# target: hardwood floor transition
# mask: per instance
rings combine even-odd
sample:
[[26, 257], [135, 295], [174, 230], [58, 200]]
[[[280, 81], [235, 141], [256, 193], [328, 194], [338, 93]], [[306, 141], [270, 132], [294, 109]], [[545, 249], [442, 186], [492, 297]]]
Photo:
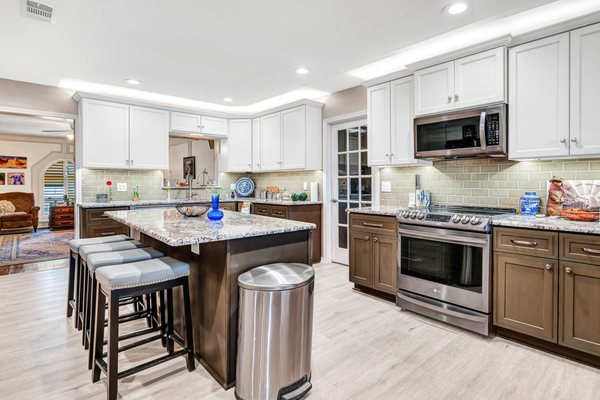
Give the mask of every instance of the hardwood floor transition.
[[[600, 392], [600, 370], [500, 338], [488, 339], [400, 310], [393, 304], [353, 290], [348, 278], [348, 267], [333, 264], [317, 265], [313, 359], [313, 388], [308, 399], [560, 399], [597, 399]], [[0, 398], [5, 399], [106, 399], [105, 378], [93, 385], [86, 367], [87, 355], [81, 346], [81, 334], [75, 331], [71, 320], [65, 318], [66, 269], [62, 268], [30, 274], [0, 276]], [[181, 358], [124, 379], [118, 384], [122, 399], [234, 399], [233, 390], [224, 391], [200, 365], [192, 374], [185, 370], [185, 360]], [[160, 344], [138, 348], [121, 355], [120, 367], [127, 367], [163, 352]]]

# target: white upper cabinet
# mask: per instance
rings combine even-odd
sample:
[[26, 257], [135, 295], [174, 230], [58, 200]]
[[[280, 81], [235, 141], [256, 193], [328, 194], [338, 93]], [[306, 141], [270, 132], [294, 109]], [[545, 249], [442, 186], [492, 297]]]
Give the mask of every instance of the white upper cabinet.
[[596, 156], [600, 154], [600, 24], [590, 26], [572, 31], [570, 35], [571, 72], [570, 81], [570, 154], [574, 156]]
[[414, 76], [415, 82], [415, 110], [418, 115], [435, 113], [454, 109], [454, 61], [453, 61], [416, 71]]
[[171, 112], [170, 130], [175, 131], [197, 133], [201, 132], [202, 121], [200, 120], [203, 118], [199, 115], [186, 113], [176, 112]]
[[511, 48], [509, 54], [509, 159], [530, 159], [569, 156], [569, 32]]
[[249, 119], [233, 119], [229, 121], [229, 135], [227, 140], [228, 154], [228, 172], [245, 172], [252, 171], [252, 121]]
[[252, 161], [253, 165], [251, 170], [258, 173], [261, 169], [261, 129], [260, 118], [256, 118], [252, 120]]
[[306, 166], [306, 106], [301, 106], [286, 110], [281, 112], [281, 134], [282, 132], [281, 168], [288, 170], [295, 169], [304, 169]]
[[391, 151], [390, 156], [392, 165], [410, 164], [415, 162], [414, 156], [413, 103], [413, 77], [407, 77], [390, 82], [391, 100]]
[[267, 115], [260, 118], [261, 132], [260, 130], [261, 153], [261, 171], [272, 171], [281, 169], [281, 113], [277, 112], [277, 113]]
[[130, 151], [129, 164], [131, 168], [138, 169], [169, 169], [169, 111], [135, 106], [130, 106], [129, 126], [129, 147]]
[[367, 88], [367, 95], [368, 135], [368, 164], [372, 166], [384, 166], [390, 164], [390, 141], [391, 133], [390, 110], [390, 81], [382, 84]]
[[129, 168], [129, 105], [83, 98], [80, 102], [81, 131], [78, 135], [78, 146], [81, 146], [81, 166], [88, 168]]
[[197, 133], [216, 138], [223, 137], [227, 137], [228, 133], [228, 119], [208, 116], [203, 116], [196, 114], [177, 112], [171, 112], [171, 117], [170, 130], [177, 132]]
[[465, 108], [479, 105], [506, 101], [506, 49], [502, 47], [480, 53], [459, 59], [454, 62], [455, 75], [454, 92], [454, 102], [455, 108]]
[[421, 115], [430, 114], [457, 109], [468, 108], [498, 102], [506, 102], [506, 49], [501, 47], [416, 71], [414, 76], [415, 82], [414, 94], [415, 100], [414, 115]]

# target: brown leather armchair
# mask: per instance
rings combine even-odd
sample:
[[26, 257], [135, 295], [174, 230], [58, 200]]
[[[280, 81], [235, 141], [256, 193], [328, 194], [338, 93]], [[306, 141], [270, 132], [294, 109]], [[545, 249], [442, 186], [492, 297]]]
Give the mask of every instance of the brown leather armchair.
[[40, 207], [35, 206], [34, 197], [33, 193], [13, 192], [0, 194], [0, 200], [6, 200], [11, 202], [15, 207], [15, 212], [11, 213], [0, 214], [0, 232], [15, 231], [24, 231], [33, 229], [36, 233], [39, 221], [39, 213]]

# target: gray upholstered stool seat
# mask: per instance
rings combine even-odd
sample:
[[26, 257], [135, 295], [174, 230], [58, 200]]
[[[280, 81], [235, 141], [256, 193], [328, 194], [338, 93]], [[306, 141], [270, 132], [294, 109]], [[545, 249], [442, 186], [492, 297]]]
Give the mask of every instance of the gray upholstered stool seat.
[[107, 290], [113, 290], [148, 285], [172, 280], [189, 275], [189, 264], [170, 257], [162, 257], [160, 258], [118, 265], [103, 267], [96, 269], [96, 279], [99, 284]]
[[109, 243], [123, 241], [128, 240], [132, 240], [132, 238], [125, 235], [119, 234], [121, 235], [114, 235], [102, 237], [87, 238], [81, 239], [73, 239], [68, 242], [71, 251], [77, 252], [81, 246], [88, 245], [96, 244]]
[[80, 247], [79, 251], [79, 255], [82, 260], [87, 263], [87, 257], [92, 254], [97, 253], [102, 253], [118, 251], [140, 248], [148, 247], [148, 245], [136, 240], [130, 240], [126, 241], [123, 241], [108, 243], [95, 244], [91, 245], [87, 245]]
[[123, 264], [153, 259], [163, 257], [165, 254], [150, 247], [143, 247], [145, 248], [141, 248], [99, 253], [92, 253], [87, 256], [87, 266], [90, 272], [95, 272], [97, 268], [118, 264]]

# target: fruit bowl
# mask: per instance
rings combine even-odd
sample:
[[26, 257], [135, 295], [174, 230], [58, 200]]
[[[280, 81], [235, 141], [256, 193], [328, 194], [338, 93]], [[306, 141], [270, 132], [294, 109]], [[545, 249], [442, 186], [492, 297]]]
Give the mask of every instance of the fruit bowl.
[[176, 206], [176, 208], [179, 213], [186, 217], [198, 217], [203, 215], [211, 208], [207, 205], [190, 205], [192, 206], [184, 205], [180, 205]]

